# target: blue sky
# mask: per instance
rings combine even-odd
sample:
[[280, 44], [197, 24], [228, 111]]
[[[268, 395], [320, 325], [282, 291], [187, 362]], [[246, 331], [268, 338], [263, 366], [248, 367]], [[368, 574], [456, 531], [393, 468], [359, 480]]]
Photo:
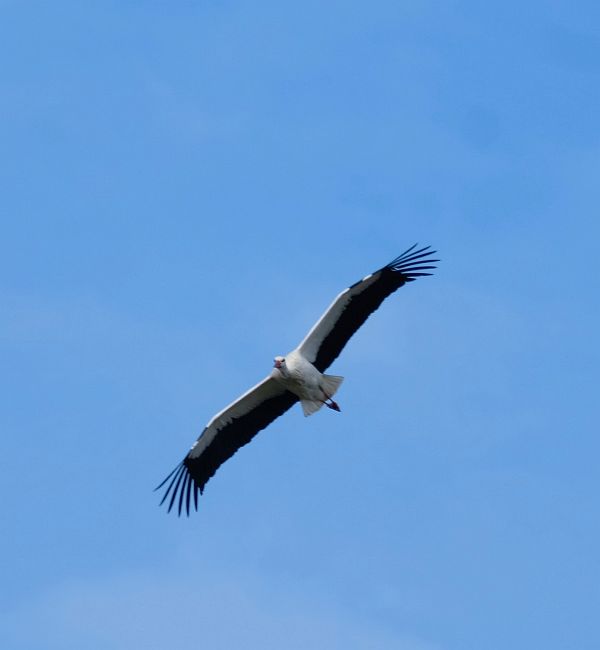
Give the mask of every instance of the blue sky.
[[[600, 115], [599, 4], [590, 2], [191, 2], [34, 2], [0, 1], [0, 155], [2, 236], [0, 240], [1, 488], [3, 499], [0, 643], [15, 650], [115, 649], [181, 647], [350, 650], [589, 649], [599, 647], [598, 398], [598, 278]], [[437, 273], [397, 292], [358, 333], [331, 369], [347, 378], [338, 396], [343, 413], [321, 412], [306, 420], [298, 407], [262, 433], [223, 467], [207, 487], [198, 512], [188, 520], [166, 515], [152, 489], [179, 461], [211, 415], [268, 373], [274, 355], [292, 350], [339, 290], [389, 261], [416, 241], [436, 247], [442, 260]]]

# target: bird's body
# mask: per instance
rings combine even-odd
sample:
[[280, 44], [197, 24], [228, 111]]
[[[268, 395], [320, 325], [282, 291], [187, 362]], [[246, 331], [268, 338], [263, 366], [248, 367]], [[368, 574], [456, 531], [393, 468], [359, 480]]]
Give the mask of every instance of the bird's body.
[[271, 372], [271, 377], [289, 391], [298, 397], [301, 402], [305, 416], [311, 415], [325, 405], [335, 410], [340, 410], [336, 403], [331, 399], [343, 381], [343, 377], [323, 374], [310, 362], [306, 359], [300, 350], [296, 349], [284, 357], [275, 357], [275, 365]]
[[428, 257], [435, 252], [426, 247], [415, 251], [414, 246], [390, 263], [341, 292], [309, 332], [297, 348], [284, 357], [275, 357], [273, 369], [268, 376], [212, 418], [181, 463], [158, 487], [168, 484], [161, 504], [169, 498], [168, 511], [178, 502], [178, 512], [184, 510], [189, 514], [192, 496], [197, 510], [198, 493], [202, 493], [207, 482], [221, 465], [260, 431], [300, 400], [305, 415], [311, 415], [324, 405], [333, 410], [341, 411], [332, 398], [344, 379], [340, 376], [324, 374], [352, 336], [388, 296], [406, 283], [430, 274], [434, 260]]

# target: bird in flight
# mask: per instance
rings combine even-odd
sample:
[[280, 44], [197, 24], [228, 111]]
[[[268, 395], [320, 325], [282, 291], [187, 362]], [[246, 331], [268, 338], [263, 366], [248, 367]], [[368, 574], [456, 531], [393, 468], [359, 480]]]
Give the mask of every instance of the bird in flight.
[[311, 415], [324, 406], [339, 412], [340, 408], [333, 398], [343, 380], [340, 376], [324, 374], [352, 336], [387, 297], [405, 284], [423, 276], [428, 276], [438, 260], [430, 257], [436, 253], [428, 247], [418, 248], [416, 244], [388, 264], [342, 291], [334, 300], [296, 349], [284, 356], [275, 356], [273, 369], [268, 376], [214, 416], [206, 426], [183, 460], [155, 490], [166, 487], [160, 505], [168, 501], [168, 513], [175, 505], [180, 516], [183, 510], [189, 515], [191, 506], [198, 509], [198, 493], [202, 494], [208, 481], [222, 464], [259, 432], [300, 401], [305, 416]]

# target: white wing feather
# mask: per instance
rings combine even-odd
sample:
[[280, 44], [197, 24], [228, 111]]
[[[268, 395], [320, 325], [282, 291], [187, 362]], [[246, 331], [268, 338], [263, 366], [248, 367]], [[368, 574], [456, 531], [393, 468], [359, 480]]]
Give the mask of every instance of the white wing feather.
[[268, 399], [284, 393], [285, 388], [269, 376], [268, 376], [246, 392], [214, 416], [207, 425], [201, 436], [196, 441], [190, 450], [189, 457], [194, 458], [200, 456], [203, 452], [214, 439], [218, 432], [230, 423], [234, 418], [238, 418], [245, 415]]
[[377, 280], [380, 274], [379, 272], [369, 275], [359, 282], [341, 292], [334, 300], [307, 334], [298, 347], [298, 349], [307, 360], [314, 363], [323, 340], [331, 333], [343, 312], [350, 302], [353, 296], [361, 292], [371, 284]]

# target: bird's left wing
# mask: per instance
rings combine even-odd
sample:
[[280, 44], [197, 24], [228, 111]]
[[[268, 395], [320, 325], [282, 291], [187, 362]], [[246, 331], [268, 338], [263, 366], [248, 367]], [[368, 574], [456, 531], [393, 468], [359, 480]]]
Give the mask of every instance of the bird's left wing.
[[192, 494], [194, 507], [197, 511], [198, 492], [203, 493], [206, 484], [220, 466], [241, 447], [249, 442], [259, 432], [290, 408], [298, 399], [295, 395], [285, 389], [272, 378], [267, 377], [213, 417], [194, 444], [185, 458], [156, 489], [168, 484], [162, 499], [161, 505], [170, 497], [168, 508], [169, 513], [176, 503], [179, 515], [184, 509], [189, 516]]
[[322, 373], [337, 357], [350, 338], [389, 295], [405, 284], [423, 276], [431, 275], [428, 271], [436, 268], [432, 264], [440, 260], [430, 258], [435, 252], [428, 247], [415, 250], [416, 244], [384, 267], [362, 279], [340, 293], [309, 332], [298, 348], [305, 358], [312, 363]]

